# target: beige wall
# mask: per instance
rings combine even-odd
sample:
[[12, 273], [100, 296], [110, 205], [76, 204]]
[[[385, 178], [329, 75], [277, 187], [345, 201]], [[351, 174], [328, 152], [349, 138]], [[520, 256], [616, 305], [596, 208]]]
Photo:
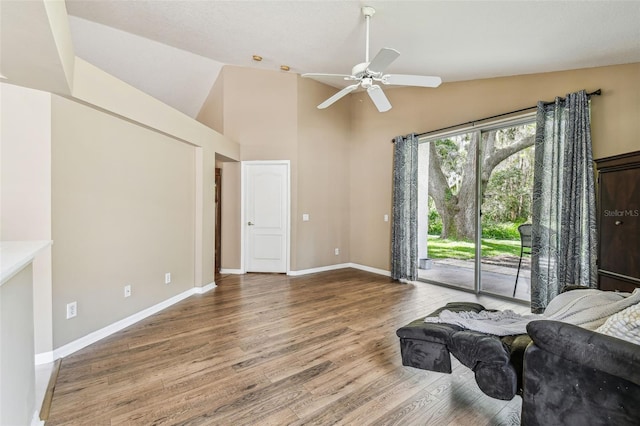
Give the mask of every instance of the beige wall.
[[640, 149], [640, 64], [616, 66], [451, 83], [446, 83], [436, 89], [399, 88], [385, 91], [394, 108], [384, 114], [378, 113], [364, 93], [353, 94], [350, 100], [353, 114], [350, 165], [351, 197], [351, 261], [357, 263], [386, 270], [390, 268], [390, 234], [388, 224], [382, 222], [382, 215], [391, 211], [392, 149], [391, 139], [395, 136], [415, 132], [423, 132], [535, 105], [538, 100], [552, 100], [557, 96], [583, 89], [590, 91], [601, 88], [604, 94], [592, 100], [592, 133], [594, 157], [599, 158]]
[[239, 145], [188, 116], [166, 105], [154, 98], [123, 82], [81, 59], [75, 58], [73, 97], [117, 116], [122, 116], [132, 122], [164, 134], [196, 147], [197, 174], [196, 181], [197, 198], [196, 203], [198, 210], [196, 217], [196, 253], [197, 259], [196, 286], [202, 286], [213, 282], [214, 234], [214, 164], [217, 157], [231, 161], [239, 159]]
[[[379, 114], [364, 92], [354, 93], [325, 110], [319, 111], [313, 107], [337, 90], [300, 77], [295, 87], [292, 75], [275, 72], [226, 67], [223, 72], [224, 78], [223, 101], [208, 111], [224, 116], [224, 134], [241, 144], [241, 159], [292, 159], [292, 270], [301, 270], [349, 262], [389, 271], [390, 264], [390, 222], [383, 222], [384, 215], [391, 214], [392, 137], [413, 132], [423, 132], [532, 106], [539, 100], [552, 100], [557, 96], [583, 89], [590, 91], [601, 88], [604, 94], [592, 101], [592, 129], [594, 156], [598, 158], [640, 149], [640, 87], [640, 64], [625, 65], [451, 83], [446, 83], [437, 89], [395, 88], [385, 90], [393, 106], [389, 112]], [[223, 268], [240, 269], [239, 166], [228, 164], [223, 189]], [[302, 213], [310, 213], [311, 222], [300, 221]], [[333, 256], [334, 247], [341, 247], [341, 257]], [[291, 108], [297, 102], [297, 112]]]
[[[46, 250], [33, 262], [35, 290], [34, 294], [35, 346], [39, 362], [46, 362], [63, 345], [189, 289], [214, 282], [214, 166], [218, 148], [230, 156], [239, 151], [230, 140], [193, 121], [196, 128], [189, 143], [127, 119], [47, 93], [13, 85], [1, 83], [2, 128], [2, 192], [0, 236], [3, 240], [53, 240], [52, 222], [58, 225], [55, 232], [61, 242]], [[94, 209], [80, 209], [72, 197], [89, 197], [76, 189], [89, 181], [98, 188], [118, 184], [134, 192], [136, 172], [139, 176], [141, 201], [150, 203], [142, 207], [132, 203], [134, 212], [156, 212], [146, 216], [158, 227], [159, 214], [174, 214], [173, 208], [189, 198], [183, 217], [165, 218], [168, 231], [145, 237], [121, 228], [108, 208], [101, 209], [99, 203], [91, 205]], [[128, 282], [132, 267], [125, 271], [115, 264], [113, 271], [100, 271], [105, 259], [139, 259], [139, 270], [146, 270], [151, 257], [161, 252], [164, 260], [178, 253], [178, 267], [169, 262], [167, 272], [172, 272], [174, 285], [136, 292], [136, 282]], [[103, 254], [113, 248], [92, 237], [124, 234], [132, 239], [132, 244], [117, 250], [115, 254]], [[64, 319], [65, 304], [76, 299], [92, 316], [75, 321]], [[52, 142], [57, 150], [57, 170], [70, 173], [64, 176], [71, 183], [57, 186], [57, 193], [52, 195]], [[134, 174], [120, 175], [118, 167], [107, 168], [109, 160], [118, 163], [129, 156], [141, 165]], [[76, 278], [70, 266], [75, 255], [89, 256], [82, 247], [97, 246], [97, 258], [72, 267], [84, 271]], [[160, 193], [165, 191], [165, 183], [181, 185], [163, 205], [153, 205], [157, 202], [144, 187]], [[191, 134], [185, 121], [182, 126], [180, 114], [172, 126], [185, 137]], [[55, 285], [52, 285], [52, 251], [60, 262], [67, 262], [64, 268], [58, 263]], [[120, 298], [125, 284], [132, 284], [134, 295], [123, 302]], [[140, 260], [138, 254], [149, 244], [153, 253]], [[83, 292], [76, 292], [79, 280], [90, 283]], [[172, 121], [172, 114], [164, 114], [165, 126]], [[91, 308], [97, 301], [103, 302], [101, 310]], [[153, 269], [163, 269], [161, 283], [165, 273], [163, 265], [153, 265]], [[69, 250], [68, 239], [79, 243]], [[52, 218], [52, 205], [58, 208], [56, 217]], [[75, 161], [74, 167], [67, 168], [66, 161]], [[140, 144], [147, 144], [148, 151], [141, 151]], [[101, 148], [113, 149], [106, 155]], [[87, 150], [76, 150], [76, 143]], [[101, 298], [105, 291], [110, 292], [107, 298]], [[138, 273], [141, 283], [147, 279]], [[137, 93], [130, 93], [132, 103]], [[175, 148], [166, 151], [165, 144]], [[162, 191], [157, 190], [157, 185], [163, 185]], [[125, 196], [120, 202], [130, 202]]]
[[[1, 201], [0, 206], [0, 239], [5, 241], [28, 240], [51, 240], [51, 94], [41, 91], [0, 83], [0, 186]], [[52, 329], [52, 293], [51, 248], [47, 248], [33, 261], [35, 346], [36, 353], [45, 353], [53, 350]]]
[[[347, 262], [349, 258], [349, 184], [348, 180], [349, 134], [349, 103], [345, 101], [337, 104], [331, 109], [319, 111], [315, 106], [334, 93], [335, 89], [310, 80], [305, 80], [294, 74], [228, 66], [224, 67], [218, 80], [223, 82], [223, 88], [214, 87], [197, 119], [213, 127], [220, 117], [224, 117], [223, 134], [241, 145], [241, 160], [289, 160], [291, 165], [291, 270], [296, 271]], [[225, 163], [223, 168], [222, 269], [242, 270], [240, 242], [240, 171], [240, 164]], [[302, 214], [310, 214], [310, 221], [302, 222]], [[334, 248], [340, 248], [340, 255], [334, 255]], [[221, 93], [224, 100], [218, 101]]]
[[297, 75], [280, 72], [260, 70], [231, 66], [224, 66], [221, 72], [224, 84], [224, 135], [240, 144], [240, 160], [254, 160], [295, 160], [297, 156]]
[[223, 105], [224, 99], [223, 95], [224, 81], [224, 73], [221, 72], [214, 84], [210, 92], [196, 118], [197, 121], [201, 122], [207, 126], [224, 135], [224, 110]]
[[[296, 250], [296, 201], [298, 164], [297, 159], [297, 82], [295, 74], [260, 70], [231, 66], [226, 66], [222, 69], [220, 78], [224, 85], [222, 91], [224, 98], [222, 103], [224, 123], [224, 135], [240, 144], [240, 159], [244, 161], [259, 160], [290, 160], [291, 168], [291, 209], [292, 215], [291, 234], [291, 264], [293, 269], [295, 264]], [[227, 163], [223, 169], [222, 269], [241, 269], [240, 248], [240, 166]], [[198, 116], [203, 120], [211, 122], [207, 117]]]
[[[350, 114], [348, 101], [338, 102], [328, 109], [318, 110], [317, 105], [335, 93], [336, 89], [308, 79], [298, 78], [298, 178], [297, 205], [298, 211], [296, 264], [294, 270], [302, 270], [349, 262], [350, 257], [349, 234], [349, 152]], [[310, 221], [300, 220], [303, 213], [310, 214]], [[339, 248], [340, 254], [334, 255], [334, 248]]]
[[[195, 245], [195, 147], [59, 96], [52, 96], [52, 209], [54, 246], [53, 253], [53, 334], [56, 348], [194, 287]], [[78, 302], [78, 317], [69, 320], [65, 319], [65, 305], [73, 300]], [[127, 283], [132, 286], [132, 296], [125, 299], [122, 290]], [[172, 284], [163, 283], [166, 271], [172, 274]]]
[[[640, 63], [551, 73], [537, 74], [451, 83], [446, 83], [436, 89], [425, 89], [403, 88], [387, 90], [387, 94], [394, 108], [383, 115], [378, 113], [368, 105], [359, 108], [354, 106], [354, 132], [363, 139], [380, 138], [413, 132], [422, 132], [535, 105], [540, 100], [553, 100], [555, 96], [560, 96], [583, 89], [590, 92], [601, 87], [603, 94], [592, 101], [592, 133], [594, 156], [598, 158], [636, 150], [640, 144], [636, 136], [640, 127], [640, 123], [637, 119], [640, 106]], [[369, 102], [364, 93], [357, 93], [352, 96], [352, 103]], [[384, 134], [368, 131], [373, 121], [384, 130]]]

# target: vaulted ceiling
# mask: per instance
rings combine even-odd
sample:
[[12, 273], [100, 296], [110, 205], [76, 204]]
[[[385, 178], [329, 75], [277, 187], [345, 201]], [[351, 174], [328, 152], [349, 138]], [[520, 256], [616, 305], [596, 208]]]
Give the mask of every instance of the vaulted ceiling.
[[[318, 72], [348, 74], [354, 65], [365, 60], [365, 23], [360, 6], [371, 5], [377, 10], [371, 21], [371, 56], [383, 47], [393, 47], [402, 54], [387, 70], [393, 73], [439, 75], [446, 82], [640, 62], [640, 1], [273, 1], [220, 1], [66, 0], [71, 32], [76, 55], [191, 116], [196, 116], [222, 66], [227, 64], [276, 70], [282, 65], [289, 65], [291, 73]], [[263, 56], [262, 62], [252, 61], [252, 55]]]

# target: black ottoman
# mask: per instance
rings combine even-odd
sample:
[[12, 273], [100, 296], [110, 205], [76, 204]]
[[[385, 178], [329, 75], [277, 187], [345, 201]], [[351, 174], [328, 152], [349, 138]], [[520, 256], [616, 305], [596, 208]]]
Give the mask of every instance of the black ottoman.
[[[451, 355], [455, 356], [461, 363], [474, 371], [477, 384], [484, 393], [494, 398], [508, 401], [522, 392], [522, 363], [524, 352], [531, 339], [526, 335], [500, 337], [466, 329], [456, 325], [441, 323], [426, 323], [422, 317], [397, 330], [396, 334], [400, 339], [401, 352], [403, 365], [426, 370], [447, 373], [451, 373]], [[481, 304], [466, 302], [451, 302], [427, 316], [438, 316], [444, 309], [455, 312], [468, 311], [478, 312], [486, 310]]]

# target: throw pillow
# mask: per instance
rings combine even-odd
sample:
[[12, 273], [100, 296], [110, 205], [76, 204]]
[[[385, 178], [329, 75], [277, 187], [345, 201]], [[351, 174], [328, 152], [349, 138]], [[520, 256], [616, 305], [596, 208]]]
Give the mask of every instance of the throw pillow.
[[609, 317], [605, 323], [595, 330], [595, 331], [634, 343], [640, 345], [640, 302], [627, 308]]

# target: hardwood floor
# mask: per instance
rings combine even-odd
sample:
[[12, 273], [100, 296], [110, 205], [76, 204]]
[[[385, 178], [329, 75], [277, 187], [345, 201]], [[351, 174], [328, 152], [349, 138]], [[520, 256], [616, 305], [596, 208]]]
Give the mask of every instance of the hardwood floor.
[[519, 425], [521, 399], [500, 402], [485, 395], [477, 388], [472, 372], [454, 359], [454, 369], [451, 375], [425, 371], [402, 366], [396, 329], [419, 317], [424, 316], [449, 301], [478, 301], [488, 307], [526, 313], [527, 307], [424, 283], [413, 285], [395, 283], [382, 276], [352, 269], [341, 270], [298, 277], [270, 274], [228, 275], [217, 280], [218, 287], [203, 295], [193, 296], [124, 330], [63, 359], [47, 425], [171, 424], [192, 425], [268, 425], [339, 424], [362, 425]]

